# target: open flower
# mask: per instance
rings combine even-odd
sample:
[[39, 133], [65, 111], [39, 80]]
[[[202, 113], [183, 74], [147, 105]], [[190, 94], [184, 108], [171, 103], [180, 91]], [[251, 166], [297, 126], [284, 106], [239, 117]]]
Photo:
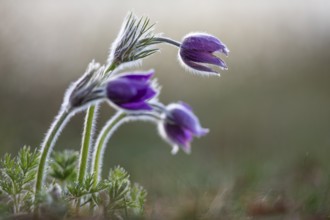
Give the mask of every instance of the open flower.
[[146, 73], [124, 74], [111, 78], [108, 82], [106, 86], [106, 94], [109, 101], [116, 106], [122, 109], [135, 111], [138, 110], [152, 110], [151, 106], [146, 102], [151, 99], [157, 95], [157, 92], [153, 85], [151, 80], [150, 80], [154, 73], [153, 70]]
[[173, 154], [177, 153], [179, 147], [185, 151], [186, 153], [190, 153], [191, 149], [190, 144], [194, 136], [200, 137], [208, 133], [209, 130], [201, 127], [199, 120], [193, 112], [190, 106], [182, 102], [177, 103], [173, 103], [167, 106], [164, 112], [164, 120], [159, 123], [159, 130], [162, 137], [168, 142], [172, 145], [172, 152]]
[[221, 59], [214, 55], [215, 52], [219, 52], [224, 54], [227, 56], [230, 50], [220, 40], [213, 36], [208, 34], [202, 33], [196, 33], [185, 36], [181, 44], [179, 52], [179, 58], [183, 66], [186, 67], [194, 72], [203, 74], [207, 73], [208, 74], [220, 74], [208, 66], [209, 64], [217, 66], [224, 70], [228, 69], [226, 63]]

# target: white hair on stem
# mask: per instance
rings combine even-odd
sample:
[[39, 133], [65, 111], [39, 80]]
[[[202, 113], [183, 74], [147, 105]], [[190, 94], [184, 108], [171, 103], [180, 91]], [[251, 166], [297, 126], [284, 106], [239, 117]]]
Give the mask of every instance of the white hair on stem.
[[[86, 164], [87, 162], [86, 172], [88, 173], [91, 168], [92, 152], [92, 148], [94, 141], [94, 137], [96, 129], [97, 118], [99, 113], [99, 109], [100, 109], [99, 103], [95, 104], [94, 105], [94, 111], [91, 126], [90, 132], [89, 137], [90, 135], [88, 146], [89, 146], [88, 150], [88, 154]], [[86, 112], [84, 124], [84, 128], [86, 127], [86, 123], [88, 123], [88, 120], [89, 114]], [[85, 135], [86, 130], [84, 129], [83, 128], [82, 139], [82, 143], [83, 143]], [[79, 165], [79, 167], [82, 163], [82, 152], [80, 152]], [[82, 148], [81, 151], [83, 150]]]
[[132, 114], [121, 111], [118, 111], [105, 125], [100, 132], [98, 136], [94, 145], [93, 154], [92, 168], [91, 172], [95, 175], [94, 184], [98, 184], [97, 183], [100, 179], [102, 172], [103, 160], [106, 147], [108, 142], [110, 138], [117, 129], [123, 124], [127, 122], [134, 121], [145, 121], [157, 123], [157, 119], [148, 115], [141, 113]]
[[75, 115], [76, 111], [71, 111], [67, 109], [66, 110], [66, 106], [62, 106], [59, 112], [47, 132], [45, 137], [41, 145], [41, 147], [40, 151], [41, 157], [38, 170], [38, 177], [42, 179], [38, 179], [37, 183], [39, 188], [36, 190], [40, 190], [45, 179], [45, 175], [43, 174], [47, 173], [48, 164], [48, 160], [56, 142], [63, 129], [72, 117]]

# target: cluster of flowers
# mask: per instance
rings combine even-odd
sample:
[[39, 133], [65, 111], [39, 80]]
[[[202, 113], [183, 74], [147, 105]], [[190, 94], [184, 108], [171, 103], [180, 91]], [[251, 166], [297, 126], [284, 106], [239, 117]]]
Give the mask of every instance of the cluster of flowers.
[[[155, 46], [161, 43], [166, 43], [178, 47], [178, 55], [181, 65], [194, 73], [206, 75], [220, 75], [215, 68], [227, 69], [225, 62], [217, 56], [217, 52], [228, 55], [229, 49], [217, 38], [205, 33], [195, 33], [187, 35], [183, 38], [182, 43], [153, 33], [153, 27], [148, 18], [138, 18], [129, 13], [118, 36], [111, 47], [107, 64], [102, 66], [94, 61], [90, 63], [85, 73], [82, 77], [71, 85], [67, 91], [60, 111], [42, 144], [40, 161], [36, 183], [36, 193], [42, 189], [48, 158], [59, 134], [68, 121], [75, 113], [88, 109], [86, 117], [82, 148], [81, 147], [79, 180], [83, 180], [89, 163], [88, 158], [92, 158], [91, 171], [99, 179], [103, 153], [108, 139], [115, 129], [124, 122], [130, 120], [150, 120], [157, 123], [160, 135], [171, 144], [173, 154], [181, 149], [188, 154], [191, 150], [190, 143], [194, 137], [199, 137], [208, 133], [208, 129], [202, 128], [198, 119], [189, 105], [183, 102], [172, 103], [168, 105], [163, 104], [157, 99], [160, 91], [156, 81], [152, 79], [155, 71], [121, 73], [122, 69], [129, 65], [136, 65], [143, 59], [160, 50]], [[93, 133], [93, 125], [96, 117], [97, 105], [105, 100], [118, 111], [106, 124], [96, 139], [93, 150], [90, 150]], [[92, 151], [93, 155], [89, 156]]]

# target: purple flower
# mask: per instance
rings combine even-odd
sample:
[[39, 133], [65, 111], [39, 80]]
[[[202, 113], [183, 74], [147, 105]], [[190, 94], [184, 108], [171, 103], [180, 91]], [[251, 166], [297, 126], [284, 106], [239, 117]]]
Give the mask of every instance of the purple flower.
[[167, 106], [165, 112], [164, 120], [160, 122], [159, 126], [159, 130], [162, 137], [172, 145], [172, 153], [174, 154], [178, 151], [179, 147], [187, 153], [190, 153], [191, 149], [190, 144], [194, 136], [200, 137], [208, 133], [209, 129], [202, 128], [197, 117], [193, 112], [190, 106], [182, 102], [174, 103]]
[[207, 73], [208, 74], [220, 74], [208, 66], [209, 64], [217, 66], [224, 70], [228, 69], [226, 63], [221, 59], [214, 55], [215, 52], [219, 52], [225, 54], [227, 57], [229, 50], [225, 44], [215, 37], [211, 35], [203, 33], [196, 33], [185, 36], [181, 44], [179, 52], [179, 58], [183, 66], [186, 67], [194, 72], [203, 74]]
[[152, 110], [151, 106], [146, 102], [151, 99], [157, 95], [157, 91], [153, 87], [150, 79], [153, 76], [154, 72], [153, 70], [146, 73], [124, 74], [117, 77], [111, 78], [108, 82], [106, 86], [106, 93], [108, 100], [116, 106], [123, 109], [135, 111], [140, 110]]

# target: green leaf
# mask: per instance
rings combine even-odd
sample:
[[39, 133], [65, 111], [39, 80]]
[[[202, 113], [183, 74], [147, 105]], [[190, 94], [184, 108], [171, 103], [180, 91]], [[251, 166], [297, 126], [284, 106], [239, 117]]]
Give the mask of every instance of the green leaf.
[[39, 158], [40, 154], [37, 150], [31, 151], [30, 147], [24, 146], [18, 153], [17, 157], [13, 157], [9, 154], [5, 154], [4, 158], [0, 162], [0, 189], [3, 194], [7, 195], [8, 203], [13, 211], [15, 213], [19, 213], [21, 209], [26, 210], [30, 210], [32, 206], [30, 202], [31, 193], [33, 193], [34, 186], [34, 182], [37, 170], [37, 166], [39, 162]]
[[49, 175], [54, 178], [60, 183], [64, 183], [70, 181], [74, 181], [77, 174], [76, 168], [78, 163], [79, 153], [75, 151], [69, 150], [65, 150], [61, 152], [53, 152], [52, 155], [50, 165], [50, 170]]

